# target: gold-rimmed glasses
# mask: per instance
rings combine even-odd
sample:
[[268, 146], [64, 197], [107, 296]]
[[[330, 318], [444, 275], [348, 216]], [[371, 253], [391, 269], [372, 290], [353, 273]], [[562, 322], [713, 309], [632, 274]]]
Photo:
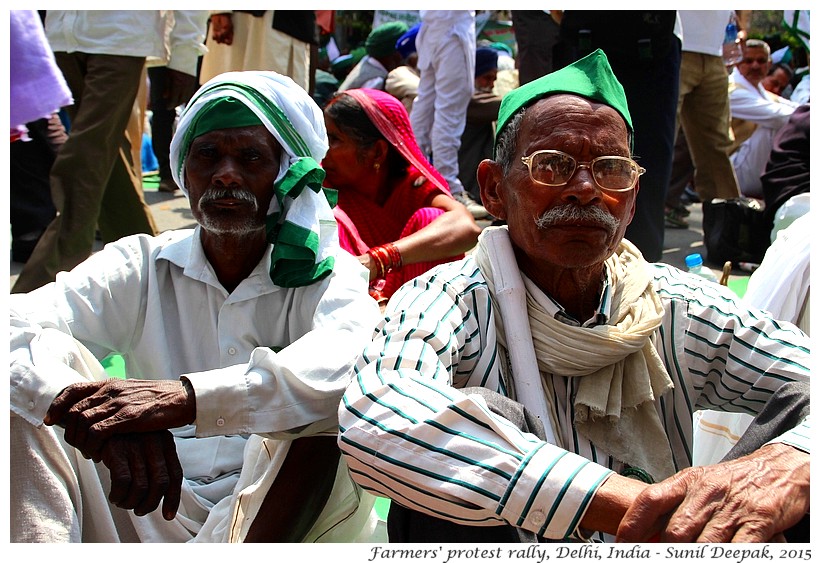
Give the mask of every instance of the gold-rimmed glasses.
[[630, 158], [619, 156], [599, 156], [588, 162], [579, 162], [570, 155], [558, 150], [541, 150], [520, 158], [523, 164], [527, 166], [531, 179], [538, 184], [554, 187], [559, 187], [567, 184], [578, 169], [585, 168], [589, 169], [595, 182], [602, 190], [610, 192], [627, 192], [634, 188], [640, 175], [644, 174], [646, 170]]

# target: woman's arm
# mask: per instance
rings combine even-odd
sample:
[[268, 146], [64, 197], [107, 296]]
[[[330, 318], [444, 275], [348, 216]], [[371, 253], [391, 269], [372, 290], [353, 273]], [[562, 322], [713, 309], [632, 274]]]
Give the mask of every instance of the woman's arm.
[[472, 216], [462, 204], [456, 201], [450, 196], [439, 192], [431, 198], [429, 206], [441, 209], [445, 212], [422, 229], [406, 237], [394, 242], [402, 257], [402, 263], [406, 265], [420, 262], [437, 260], [462, 254], [474, 247], [481, 229], [476, 223]]

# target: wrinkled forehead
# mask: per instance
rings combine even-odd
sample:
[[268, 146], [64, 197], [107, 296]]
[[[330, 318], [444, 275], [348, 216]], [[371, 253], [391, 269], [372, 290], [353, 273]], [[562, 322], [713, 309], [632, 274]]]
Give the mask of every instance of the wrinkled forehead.
[[537, 101], [528, 109], [524, 119], [524, 125], [523, 130], [538, 130], [544, 133], [548, 133], [553, 129], [568, 129], [575, 128], [592, 133], [603, 130], [628, 145], [629, 133], [627, 124], [620, 113], [612, 106], [580, 96], [571, 94], [557, 94]]

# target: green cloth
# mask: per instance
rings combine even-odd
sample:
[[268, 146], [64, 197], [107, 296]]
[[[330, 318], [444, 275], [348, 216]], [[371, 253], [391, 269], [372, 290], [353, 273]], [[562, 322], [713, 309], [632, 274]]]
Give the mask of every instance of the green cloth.
[[496, 140], [512, 117], [520, 110], [543, 98], [557, 94], [575, 94], [612, 107], [622, 116], [631, 133], [633, 128], [624, 89], [615, 76], [605, 54], [600, 48], [585, 57], [561, 69], [526, 84], [507, 93], [502, 100], [498, 116]]
[[404, 33], [408, 31], [408, 25], [403, 22], [395, 21], [383, 24], [371, 31], [365, 42], [365, 47], [367, 54], [373, 57], [381, 57], [389, 55], [396, 51], [396, 44], [398, 40]]
[[244, 104], [231, 96], [226, 96], [212, 100], [193, 121], [189, 130], [190, 140], [214, 130], [262, 125], [262, 121]]

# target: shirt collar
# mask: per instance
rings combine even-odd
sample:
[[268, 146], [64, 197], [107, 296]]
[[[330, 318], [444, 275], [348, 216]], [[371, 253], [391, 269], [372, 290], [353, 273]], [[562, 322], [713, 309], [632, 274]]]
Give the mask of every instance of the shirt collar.
[[602, 278], [603, 286], [598, 306], [594, 315], [582, 323], [567, 313], [564, 307], [550, 296], [542, 291], [533, 291], [537, 286], [522, 272], [521, 274], [525, 282], [530, 288], [530, 293], [533, 297], [544, 309], [547, 313], [557, 320], [567, 325], [579, 327], [592, 327], [605, 324], [608, 322], [611, 312], [612, 290], [609, 271], [605, 266]]
[[[200, 235], [201, 227], [197, 226], [193, 231], [186, 230], [187, 236], [172, 241], [162, 247], [157, 255], [157, 260], [165, 260], [178, 266], [183, 270], [183, 275], [219, 289], [228, 294], [217, 278], [213, 269], [204, 252], [201, 242]], [[248, 277], [229, 295], [234, 302], [252, 298], [281, 289], [273, 283], [269, 274], [271, 257], [270, 244], [268, 249], [263, 253], [263, 257]]]

